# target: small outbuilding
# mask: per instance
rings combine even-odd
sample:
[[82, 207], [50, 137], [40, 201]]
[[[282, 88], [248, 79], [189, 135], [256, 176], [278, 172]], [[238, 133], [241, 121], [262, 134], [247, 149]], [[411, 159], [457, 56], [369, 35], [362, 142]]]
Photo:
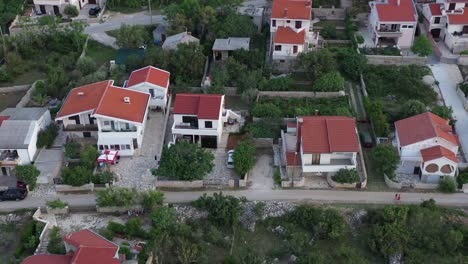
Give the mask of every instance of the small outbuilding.
[[163, 44], [166, 39], [168, 26], [165, 24], [159, 24], [153, 31], [153, 38], [154, 44], [161, 45]]
[[226, 60], [229, 56], [230, 52], [243, 49], [245, 50], [249, 50], [250, 44], [250, 38], [243, 38], [229, 37], [231, 38], [221, 39], [216, 39], [213, 46], [212, 51], [213, 49], [213, 56], [214, 60]]
[[199, 44], [199, 39], [191, 35], [191, 32], [183, 32], [178, 34], [167, 37], [162, 46], [163, 49], [168, 50], [177, 50], [178, 45], [184, 43], [184, 44], [193, 43]]

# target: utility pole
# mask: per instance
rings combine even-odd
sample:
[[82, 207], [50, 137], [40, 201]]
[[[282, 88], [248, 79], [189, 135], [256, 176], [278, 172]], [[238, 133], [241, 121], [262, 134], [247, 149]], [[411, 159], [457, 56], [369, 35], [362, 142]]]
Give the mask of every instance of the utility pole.
[[150, 23], [152, 26], [153, 23], [152, 16], [151, 1], [152, 0], [148, 0], [148, 5], [150, 17]]

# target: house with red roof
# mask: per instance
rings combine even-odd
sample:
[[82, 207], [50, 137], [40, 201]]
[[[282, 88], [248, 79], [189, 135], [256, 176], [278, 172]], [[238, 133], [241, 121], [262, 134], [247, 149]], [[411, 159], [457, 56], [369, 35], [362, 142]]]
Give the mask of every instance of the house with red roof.
[[143, 68], [133, 71], [130, 75], [128, 80], [124, 86], [130, 89], [148, 93], [150, 94], [150, 101], [149, 105], [150, 109], [160, 109], [165, 110], [167, 105], [170, 94], [169, 86], [170, 84], [170, 72], [151, 66], [148, 66]]
[[371, 37], [376, 47], [383, 46], [395, 46], [401, 49], [410, 49], [414, 40], [417, 24], [418, 17], [413, 0], [376, 0], [369, 3], [371, 10], [369, 17], [368, 29]]
[[440, 39], [442, 40], [451, 52], [457, 54], [468, 49], [468, 0], [437, 0], [436, 3], [424, 4], [423, 7], [424, 23], [428, 32], [430, 32], [433, 38]]
[[395, 122], [395, 137], [394, 144], [398, 149], [400, 156], [400, 165], [397, 172], [404, 174], [412, 174], [417, 175], [423, 183], [437, 183], [442, 178], [446, 176], [455, 177], [458, 173], [458, 162], [457, 155], [459, 147], [459, 143], [458, 136], [454, 134], [451, 126], [448, 121], [430, 112], [427, 112]]
[[148, 112], [148, 108], [151, 97], [149, 93], [131, 89], [114, 86], [112, 80], [107, 80], [71, 89], [55, 119], [59, 123], [63, 125], [63, 129], [69, 138], [97, 138], [97, 146], [99, 150], [118, 150], [120, 155], [125, 156], [129, 156], [133, 155], [134, 151], [141, 146]]
[[286, 132], [281, 131], [282, 156], [283, 164], [287, 170], [288, 176], [303, 176], [307, 173], [335, 173], [342, 169], [356, 169], [357, 165], [357, 155], [360, 149], [355, 119], [349, 117], [339, 116], [302, 116], [296, 118], [295, 122], [288, 123]]
[[299, 54], [313, 48], [318, 42], [318, 33], [313, 33], [310, 22], [312, 17], [312, 0], [274, 0], [272, 10], [270, 28], [272, 43], [272, 56], [275, 61], [284, 62], [295, 58]]
[[119, 246], [99, 235], [87, 229], [85, 229], [71, 234], [63, 238], [66, 250], [66, 255], [62, 255], [42, 254], [30, 256], [22, 261], [22, 264], [90, 264], [94, 263], [98, 264], [120, 264], [122, 261], [119, 255]]
[[223, 132], [224, 124], [236, 120], [240, 122], [240, 116], [228, 109], [225, 109], [225, 96], [214, 94], [177, 94], [175, 100], [173, 112], [173, 123], [172, 128], [173, 142], [175, 143], [181, 140], [185, 140], [193, 143], [197, 143], [206, 148], [217, 148]]

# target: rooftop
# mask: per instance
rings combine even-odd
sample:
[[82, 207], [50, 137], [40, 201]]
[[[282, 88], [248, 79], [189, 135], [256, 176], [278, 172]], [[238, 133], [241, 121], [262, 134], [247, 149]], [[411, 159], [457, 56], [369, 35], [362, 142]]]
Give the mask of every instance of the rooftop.
[[0, 149], [27, 149], [33, 138], [34, 131], [36, 126], [34, 121], [30, 120], [6, 120], [1, 123], [0, 129]]
[[459, 162], [457, 158], [455, 153], [444, 147], [440, 146], [435, 146], [430, 148], [422, 149], [420, 152], [424, 162], [433, 160], [444, 157], [456, 163], [458, 163]]
[[48, 110], [48, 108], [30, 107], [26, 108], [8, 108], [0, 112], [0, 117], [4, 116], [8, 116], [10, 121], [11, 120], [39, 120]]
[[449, 24], [454, 25], [468, 25], [468, 8], [463, 8], [463, 13], [460, 13], [448, 14], [448, 20]]
[[264, 9], [265, 8], [262, 8], [256, 7], [252, 5], [250, 6], [242, 6], [237, 8], [237, 12], [243, 15], [246, 15], [254, 17], [261, 16], [263, 15]]
[[192, 36], [190, 32], [183, 32], [167, 37], [162, 46], [164, 48], [170, 46], [176, 46], [181, 43], [192, 42], [199, 42], [199, 39]]
[[295, 44], [300, 45], [304, 44], [305, 40], [306, 33], [305, 29], [300, 30], [302, 31], [297, 32], [291, 28], [289, 27], [278, 27], [278, 28], [275, 35], [274, 43], [283, 44]]
[[310, 20], [312, 16], [312, 0], [274, 0], [272, 9], [272, 13], [271, 18], [278, 19], [293, 19], [306, 20]]
[[226, 51], [243, 49], [248, 50], [249, 50], [250, 42], [250, 38], [243, 38], [229, 37], [231, 38], [223, 39], [216, 39], [213, 45], [212, 51], [213, 50], [226, 50]]
[[130, 87], [138, 84], [147, 82], [164, 88], [168, 88], [170, 80], [170, 72], [166, 71], [152, 66], [148, 66], [134, 71], [130, 74], [130, 76], [126, 87]]
[[429, 5], [429, 6], [432, 16], [440, 16], [442, 15], [441, 8], [442, 4], [440, 3], [432, 3], [430, 4]]
[[216, 120], [220, 117], [220, 113], [222, 108], [222, 103], [224, 95], [206, 94], [177, 94], [175, 100], [173, 114], [179, 114], [196, 115], [200, 119], [207, 119]]
[[384, 3], [376, 2], [373, 3], [376, 5], [376, 9], [378, 13], [379, 19], [382, 22], [416, 22], [417, 14], [412, 0], [388, 0]]

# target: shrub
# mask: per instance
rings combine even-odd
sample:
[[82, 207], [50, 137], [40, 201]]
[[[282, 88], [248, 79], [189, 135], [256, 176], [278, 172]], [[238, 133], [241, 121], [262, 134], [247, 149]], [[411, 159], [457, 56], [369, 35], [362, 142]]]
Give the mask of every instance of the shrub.
[[242, 209], [241, 204], [241, 200], [235, 197], [231, 196], [225, 196], [221, 193], [214, 193], [213, 196], [208, 196], [205, 194], [192, 203], [193, 206], [198, 208], [207, 210], [209, 214], [208, 219], [214, 223], [221, 226], [232, 226], [238, 223], [239, 219]]
[[150, 219], [151, 219], [154, 230], [157, 233], [165, 231], [173, 227], [176, 223], [176, 216], [174, 208], [168, 207], [157, 207], [150, 215]]
[[34, 190], [35, 187], [37, 183], [37, 178], [40, 174], [40, 171], [33, 165], [19, 165], [15, 167], [15, 174], [18, 179], [24, 182], [29, 186], [29, 190]]
[[443, 179], [439, 181], [439, 185], [438, 187], [439, 191], [446, 193], [452, 193], [456, 191], [456, 187], [457, 187], [455, 182], [452, 178], [448, 177], [444, 177]]
[[356, 169], [350, 169], [352, 170], [345, 169], [341, 169], [333, 176], [333, 180], [339, 183], [355, 183], [360, 181], [359, 173], [358, 173]]
[[413, 45], [411, 49], [413, 52], [418, 54], [421, 56], [427, 56], [431, 54], [432, 52], [432, 45], [430, 41], [426, 36], [422, 34], [416, 38]]
[[47, 206], [52, 207], [50, 208], [57, 209], [55, 208], [59, 209], [64, 208], [69, 205], [67, 204], [69, 203], [63, 202], [63, 201], [59, 199], [54, 199], [56, 200], [52, 200], [47, 202]]
[[53, 254], [58, 254], [62, 255], [66, 253], [66, 250], [64, 244], [60, 235], [60, 228], [56, 226], [54, 226], [51, 230], [49, 236], [49, 244], [47, 245], [47, 249], [48, 253]]
[[50, 124], [46, 129], [40, 132], [39, 131], [37, 142], [37, 147], [40, 148], [44, 147], [49, 148], [52, 146], [54, 141], [58, 134], [58, 126], [54, 124]]
[[111, 221], [110, 220], [106, 229], [114, 233], [115, 234], [119, 234], [124, 235], [125, 233], [125, 229], [126, 229], [125, 225], [122, 224], [117, 222]]
[[468, 172], [463, 172], [459, 174], [456, 179], [457, 180], [458, 188], [461, 189], [463, 185], [468, 183]]
[[271, 103], [264, 103], [260, 104], [255, 104], [255, 105], [252, 110], [252, 115], [256, 117], [270, 117], [274, 118], [281, 117], [281, 109], [277, 106]]
[[332, 92], [334, 92], [339, 91], [344, 89], [344, 79], [339, 72], [335, 71], [324, 74], [320, 78], [316, 80], [313, 87], [315, 91]]
[[144, 209], [148, 211], [152, 211], [156, 208], [163, 205], [164, 195], [161, 191], [150, 190], [142, 194], [142, 205]]
[[135, 205], [140, 201], [140, 196], [136, 189], [130, 189], [118, 187], [108, 188], [104, 190], [98, 190], [96, 193], [96, 197], [97, 205], [101, 207], [105, 207], [118, 206], [125, 207]]
[[290, 86], [294, 83], [293, 79], [288, 76], [284, 76], [286, 77], [280, 77], [268, 80], [266, 83], [262, 84], [259, 88], [260, 90], [271, 91], [288, 91]]
[[252, 141], [252, 139], [246, 139], [240, 143], [235, 149], [233, 160], [234, 160], [234, 166], [235, 170], [241, 177], [251, 170], [255, 164], [256, 156], [256, 151], [255, 146]]
[[68, 16], [71, 17], [75, 17], [79, 15], [79, 12], [76, 6], [72, 5], [66, 5], [64, 9], [64, 13]]
[[273, 177], [274, 179], [275, 184], [278, 184], [276, 185], [281, 186], [282, 181], [280, 169], [279, 167], [276, 167], [274, 173]]
[[102, 184], [111, 183], [114, 181], [115, 177], [115, 176], [112, 172], [108, 171], [105, 171], [98, 173], [92, 177], [92, 182], [95, 184]]
[[375, 100], [371, 101], [367, 99], [366, 98], [364, 102], [365, 104], [365, 108], [373, 125], [376, 135], [381, 137], [385, 137], [387, 136], [389, 132], [390, 126], [387, 120], [387, 117], [383, 111], [383, 104], [379, 101]]
[[110, 241], [112, 241], [115, 235], [114, 232], [110, 231], [112, 230], [106, 229], [102, 232], [102, 236], [109, 240]]
[[358, 44], [363, 44], [364, 43], [364, 39], [362, 35], [359, 34], [355, 36], [356, 40]]
[[468, 83], [460, 83], [458, 87], [460, 88], [458, 89], [461, 89], [465, 95], [465, 97], [468, 96]]
[[397, 149], [391, 145], [380, 144], [373, 150], [372, 155], [373, 160], [378, 173], [387, 175], [390, 178], [394, 178], [395, 174], [394, 173], [398, 166], [400, 159]]
[[97, 71], [97, 66], [94, 60], [95, 59], [93, 59], [89, 57], [81, 57], [77, 62], [76, 69], [80, 71], [83, 75], [83, 76], [88, 75]]
[[62, 182], [67, 185], [77, 186], [81, 186], [85, 184], [90, 183], [92, 178], [93, 178], [93, 174], [91, 170], [82, 166], [76, 166], [78, 167], [69, 168], [65, 168], [63, 169], [61, 174]]
[[125, 234], [126, 234], [131, 237], [136, 237], [141, 238], [143, 239], [147, 237], [147, 233], [146, 232], [142, 227], [143, 224], [141, 219], [139, 218], [130, 218], [125, 225]]
[[90, 170], [92, 170], [96, 167], [97, 163], [97, 159], [99, 155], [99, 153], [94, 145], [89, 145], [85, 147], [85, 148], [80, 154], [80, 161], [82, 165], [83, 166]]
[[72, 159], [79, 158], [80, 156], [80, 150], [81, 146], [78, 142], [74, 141], [71, 141], [65, 144], [65, 156]]
[[327, 22], [325, 23], [324, 23], [323, 27], [320, 31], [320, 35], [321, 35], [326, 39], [336, 39], [338, 35], [336, 27], [336, 25], [332, 23], [328, 22]]

